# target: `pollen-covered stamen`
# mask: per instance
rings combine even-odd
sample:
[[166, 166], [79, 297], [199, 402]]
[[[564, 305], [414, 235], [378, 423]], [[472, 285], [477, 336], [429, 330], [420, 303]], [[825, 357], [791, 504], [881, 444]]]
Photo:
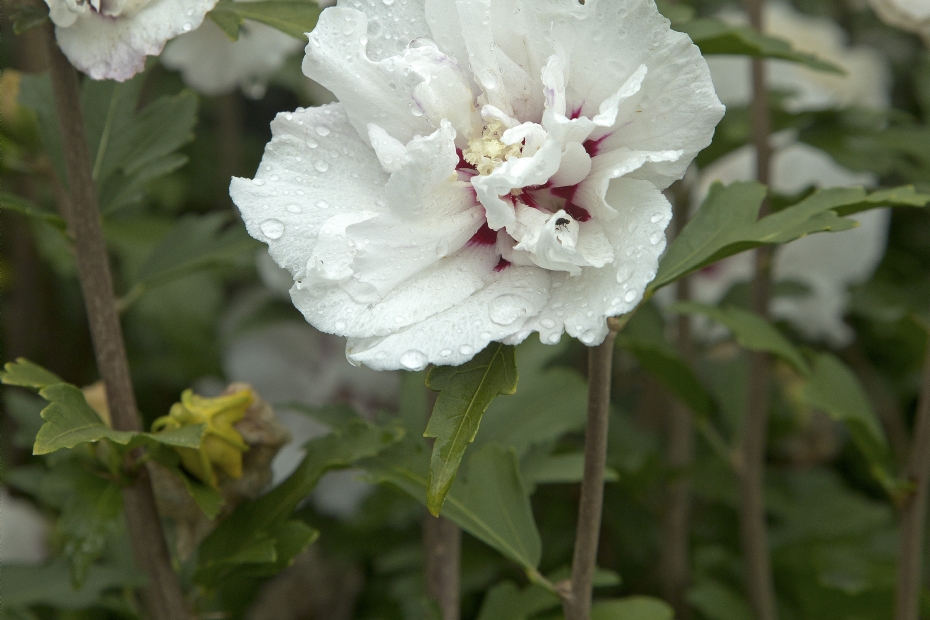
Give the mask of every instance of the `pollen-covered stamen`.
[[505, 144], [501, 139], [506, 128], [500, 121], [492, 120], [486, 125], [480, 138], [475, 138], [469, 141], [468, 146], [463, 153], [464, 161], [474, 166], [480, 175], [487, 175], [510, 158], [522, 156], [523, 143]]

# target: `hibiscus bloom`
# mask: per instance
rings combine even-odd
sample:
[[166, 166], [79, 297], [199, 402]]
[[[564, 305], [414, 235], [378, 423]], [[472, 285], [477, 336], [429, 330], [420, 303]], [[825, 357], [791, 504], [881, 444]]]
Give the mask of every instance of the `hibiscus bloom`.
[[724, 110], [714, 92], [706, 63], [686, 35], [672, 31], [651, 0], [616, 2], [604, 0], [417, 0], [363, 3], [359, 0], [324, 11], [306, 49], [303, 73], [334, 93], [340, 103], [282, 114], [272, 123], [273, 136], [254, 180], [233, 179], [230, 191], [252, 236], [269, 244], [271, 257], [294, 276], [291, 299], [308, 321], [323, 331], [348, 337], [348, 359], [379, 369], [423, 369], [427, 364], [460, 365], [492, 341], [519, 343], [535, 330], [545, 343], [557, 343], [564, 332], [594, 346], [607, 336], [606, 318], [633, 310], [656, 271], [672, 209], [661, 191], [682, 175], [695, 154], [707, 145]]
[[109, 79], [124, 81], [143, 70], [146, 56], [160, 54], [166, 42], [174, 37], [197, 28], [218, 0], [45, 0], [50, 10], [50, 16], [55, 26], [56, 38], [60, 48], [73, 65], [96, 80]]

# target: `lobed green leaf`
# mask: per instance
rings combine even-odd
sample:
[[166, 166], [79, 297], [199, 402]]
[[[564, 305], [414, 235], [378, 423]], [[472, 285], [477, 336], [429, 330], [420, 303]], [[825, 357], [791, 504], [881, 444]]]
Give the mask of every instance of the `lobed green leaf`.
[[493, 343], [467, 363], [456, 367], [435, 366], [427, 376], [427, 386], [439, 393], [424, 434], [425, 437], [436, 438], [433, 448], [428, 479], [427, 507], [434, 516], [438, 516], [447, 493], [451, 487], [465, 451], [476, 435], [483, 415], [493, 400], [500, 394], [515, 394], [517, 386], [518, 376], [513, 346]]
[[306, 41], [306, 34], [315, 28], [321, 9], [314, 0], [268, 0], [258, 3], [245, 3], [232, 0], [222, 0], [206, 15], [224, 31], [231, 40], [237, 40], [244, 20], [249, 19], [269, 25], [295, 38]]

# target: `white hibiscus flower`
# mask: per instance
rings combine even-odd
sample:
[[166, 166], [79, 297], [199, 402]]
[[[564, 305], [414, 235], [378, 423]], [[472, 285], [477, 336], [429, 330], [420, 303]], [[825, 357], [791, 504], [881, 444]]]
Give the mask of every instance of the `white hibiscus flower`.
[[50, 17], [55, 25], [56, 39], [64, 54], [74, 66], [94, 79], [110, 79], [125, 81], [144, 69], [146, 56], [160, 54], [167, 40], [196, 29], [218, 0], [45, 0], [50, 10]]
[[[890, 212], [883, 210], [859, 214], [860, 227], [840, 233], [812, 235], [777, 248], [773, 264], [773, 280], [798, 282], [810, 289], [807, 295], [775, 298], [771, 310], [774, 316], [788, 320], [805, 335], [840, 346], [850, 343], [854, 333], [842, 319], [849, 299], [848, 286], [868, 280], [884, 253]], [[859, 105], [882, 108], [888, 105], [889, 71], [880, 54], [868, 48], [847, 48], [845, 33], [832, 21], [802, 15], [784, 4], [773, 4], [766, 6], [766, 32], [788, 40], [796, 48], [842, 66], [848, 75], [837, 76], [809, 70], [795, 63], [769, 61], [770, 87], [795, 93], [786, 103], [793, 110], [823, 109]], [[771, 188], [779, 194], [794, 195], [810, 187], [873, 186], [877, 181], [872, 174], [851, 172], [835, 163], [826, 152], [798, 142], [792, 132], [783, 132], [773, 137]], [[720, 262], [692, 276], [692, 294], [698, 302], [716, 304], [734, 284], [751, 280], [754, 272], [754, 253], [747, 252]], [[746, 105], [751, 92], [749, 59], [716, 57], [708, 61], [719, 97], [728, 105]], [[696, 203], [703, 199], [712, 181], [728, 183], [754, 178], [755, 156], [753, 146], [745, 146], [715, 162], [700, 172]], [[670, 292], [660, 296], [660, 302], [671, 302]]]
[[879, 17], [888, 25], [921, 35], [926, 43], [930, 46], [930, 0], [869, 0], [869, 4]]
[[272, 258], [295, 277], [291, 298], [309, 322], [325, 332], [348, 336], [348, 359], [379, 369], [420, 369], [429, 364], [462, 364], [493, 340], [517, 344], [535, 330], [546, 343], [556, 343], [564, 331], [592, 346], [607, 336], [606, 317], [631, 311], [655, 273], [671, 208], [660, 191], [682, 175], [695, 154], [708, 144], [724, 109], [714, 93], [706, 63], [687, 36], [671, 31], [652, 1], [492, 0], [351, 0], [323, 12], [307, 46], [303, 72], [337, 95], [340, 103], [278, 115], [272, 126], [273, 136], [254, 180], [234, 179], [230, 191], [252, 236], [269, 243]]
[[247, 96], [257, 98], [263, 96], [269, 78], [283, 65], [286, 58], [304, 46], [302, 42], [274, 28], [252, 20], [245, 20], [241, 27], [238, 40], [233, 41], [212, 21], [208, 20], [193, 32], [181, 35], [169, 43], [161, 57], [162, 63], [169, 68], [180, 71], [186, 84], [202, 94], [212, 96], [227, 94], [240, 87]]

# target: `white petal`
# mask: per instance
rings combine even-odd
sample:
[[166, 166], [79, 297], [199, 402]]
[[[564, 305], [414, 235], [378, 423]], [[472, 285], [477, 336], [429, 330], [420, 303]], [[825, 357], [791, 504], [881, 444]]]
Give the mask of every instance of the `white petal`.
[[625, 101], [639, 92], [648, 71], [647, 67], [644, 63], [633, 73], [614, 95], [606, 99], [600, 104], [598, 114], [591, 120], [600, 127], [610, 128], [615, 125], [620, 105]]
[[592, 160], [582, 145], [576, 141], [567, 144], [562, 153], [560, 166], [556, 174], [549, 180], [550, 186], [555, 187], [571, 186], [582, 182], [590, 173], [592, 169]]
[[[66, 18], [56, 23], [56, 38], [61, 49], [73, 65], [94, 79], [112, 79], [123, 82], [144, 69], [146, 56], [160, 54], [166, 41], [183, 33], [192, 31], [200, 25], [208, 11], [216, 4], [217, 0], [153, 0], [132, 15], [109, 17], [90, 10], [81, 12], [69, 26]], [[54, 8], [52, 14], [61, 16], [60, 8]], [[63, 0], [48, 0], [60, 4]]]
[[494, 230], [513, 225], [515, 218], [512, 203], [502, 200], [501, 196], [509, 194], [511, 190], [528, 186], [544, 184], [558, 169], [561, 155], [561, 146], [556, 140], [549, 140], [540, 150], [530, 157], [514, 158], [506, 161], [490, 174], [485, 176], [474, 176], [471, 181], [478, 198], [487, 211], [487, 219], [489, 227]]
[[610, 220], [616, 217], [616, 211], [609, 203], [606, 198], [611, 179], [623, 177], [639, 170], [648, 162], [677, 161], [682, 155], [682, 151], [639, 152], [621, 148], [592, 158], [592, 172], [580, 183], [573, 198], [574, 202], [585, 209], [595, 217], [604, 220]]
[[538, 331], [542, 342], [552, 344], [558, 342], [563, 330], [590, 346], [601, 342], [607, 333], [605, 317], [623, 314], [632, 310], [640, 301], [646, 286], [655, 276], [659, 257], [665, 247], [665, 229], [671, 217], [671, 207], [660, 191], [647, 181], [625, 178], [612, 180], [607, 197], [618, 213], [615, 219], [603, 225], [603, 232], [613, 249], [614, 257], [611, 263], [601, 268], [582, 268], [580, 275], [554, 274], [550, 301], [536, 317], [525, 325], [518, 338], [523, 337], [531, 331]]
[[387, 337], [367, 339], [350, 338], [347, 344], [347, 355], [351, 361], [377, 369], [394, 369], [421, 370], [431, 363], [439, 365], [458, 365], [467, 361], [493, 341], [499, 341], [519, 333], [524, 324], [544, 306], [548, 298], [549, 275], [540, 268], [511, 266], [499, 273], [494, 282], [446, 311]]
[[581, 267], [591, 266], [601, 267], [613, 260], [614, 253], [600, 226], [594, 222], [589, 222], [587, 226], [576, 221], [563, 210], [552, 214], [544, 213], [521, 204], [516, 210], [517, 223], [514, 227], [515, 231], [514, 236], [519, 242], [512, 250], [526, 252], [530, 260], [538, 266], [554, 271], [565, 271], [576, 277], [581, 271]]
[[213, 96], [229, 93], [240, 87], [248, 95], [261, 95], [269, 77], [282, 67], [287, 57], [303, 48], [303, 44], [298, 40], [272, 27], [250, 20], [244, 21], [237, 41], [231, 41], [221, 29], [210, 20], [206, 20], [197, 30], [177, 37], [167, 45], [160, 59], [166, 67], [180, 71], [186, 84], [204, 95]]
[[369, 123], [367, 127], [369, 140], [385, 172], [392, 173], [398, 171], [403, 164], [406, 153], [406, 148], [404, 144], [390, 135], [381, 127], [373, 123]]
[[358, 11], [334, 6], [322, 12], [316, 27], [310, 35], [302, 67], [305, 74], [335, 94], [344, 107], [353, 125], [360, 135], [367, 135], [367, 124], [374, 123], [406, 145], [415, 135], [428, 135], [433, 129], [422, 113], [418, 116], [413, 113], [415, 105], [408, 95], [399, 91], [377, 62], [373, 62], [368, 55], [368, 16]]
[[430, 38], [430, 30], [427, 24], [422, 0], [403, 2], [399, 0], [385, 3], [381, 0], [339, 0], [338, 7], [353, 9], [365, 14], [368, 18], [367, 37], [367, 54], [370, 59], [376, 62], [401, 53], [412, 40], [423, 37]]
[[443, 121], [441, 127], [427, 137], [414, 139], [407, 146], [403, 162], [400, 168], [392, 174], [386, 188], [389, 206], [397, 213], [403, 213], [406, 217], [417, 218], [426, 215], [433, 217], [441, 217], [445, 211], [454, 207], [446, 200], [451, 197], [439, 189], [441, 185], [447, 184], [453, 189], [455, 197], [465, 195], [461, 190], [461, 185], [454, 176], [459, 159], [455, 149], [455, 133], [448, 121]]

